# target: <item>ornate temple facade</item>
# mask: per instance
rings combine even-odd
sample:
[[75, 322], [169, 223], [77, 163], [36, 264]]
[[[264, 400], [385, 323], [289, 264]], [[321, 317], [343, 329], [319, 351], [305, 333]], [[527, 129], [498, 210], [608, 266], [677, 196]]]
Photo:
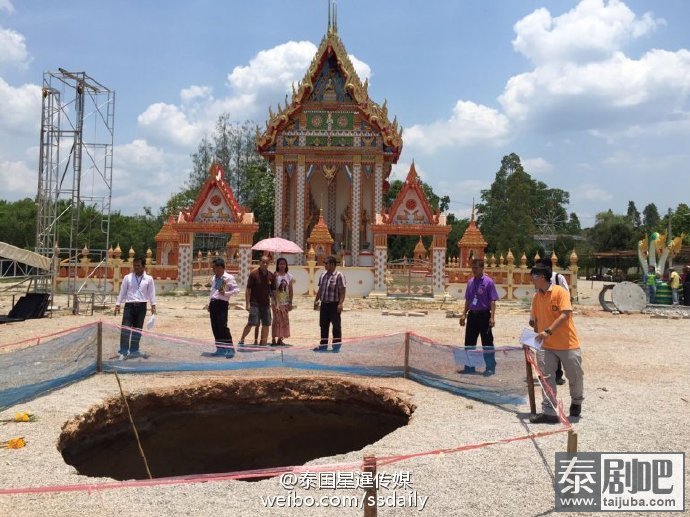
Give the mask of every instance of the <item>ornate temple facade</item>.
[[[291, 240], [307, 251], [305, 244], [323, 212], [323, 220], [334, 242], [332, 252], [337, 253], [349, 266], [373, 266], [373, 240], [372, 225], [383, 210], [383, 199], [392, 165], [398, 161], [402, 148], [402, 131], [395, 120], [389, 121], [386, 104], [380, 105], [369, 99], [368, 80], [362, 83], [356, 73], [338, 34], [336, 22], [329, 17], [328, 29], [305, 76], [292, 93], [291, 99], [285, 98], [285, 106], [278, 105], [277, 111], [270, 110], [265, 130], [257, 139], [259, 153], [267, 160], [274, 175], [275, 201], [274, 234]], [[303, 263], [305, 257], [298, 257], [297, 262]]]

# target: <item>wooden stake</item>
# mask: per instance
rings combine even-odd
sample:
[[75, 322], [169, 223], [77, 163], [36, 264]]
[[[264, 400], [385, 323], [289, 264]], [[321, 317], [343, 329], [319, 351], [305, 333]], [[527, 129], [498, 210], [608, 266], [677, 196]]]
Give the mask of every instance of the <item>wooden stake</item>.
[[571, 428], [568, 432], [567, 452], [573, 454], [577, 453], [578, 447], [578, 437], [577, 432], [572, 429]]
[[132, 415], [126, 397], [125, 397], [117, 371], [115, 371], [115, 377], [117, 381], [120, 391], [123, 402], [126, 408], [131, 426], [134, 433], [140, 454], [143, 460], [144, 465], [149, 479], [153, 479], [152, 475], [150, 471], [149, 466], [142, 447], [136, 427], [134, 423]]
[[406, 331], [405, 335], [404, 364], [404, 370], [403, 374], [404, 378], [409, 378], [409, 357], [410, 337], [410, 333]]
[[98, 321], [97, 326], [97, 335], [96, 339], [97, 351], [97, 372], [103, 372], [103, 332], [102, 321]]
[[364, 517], [377, 517], [377, 513], [376, 496], [377, 492], [376, 483], [376, 472], [377, 474], [376, 460], [375, 456], [365, 456], [364, 459], [363, 472], [371, 472], [371, 475], [373, 482], [371, 487], [365, 489], [365, 498], [363, 507], [364, 509]]
[[532, 367], [527, 357], [527, 354], [531, 353], [529, 349], [526, 345], [523, 345], [525, 356], [526, 373], [527, 379], [528, 394], [531, 414], [534, 415], [536, 414], [536, 404], [535, 397], [534, 380]]

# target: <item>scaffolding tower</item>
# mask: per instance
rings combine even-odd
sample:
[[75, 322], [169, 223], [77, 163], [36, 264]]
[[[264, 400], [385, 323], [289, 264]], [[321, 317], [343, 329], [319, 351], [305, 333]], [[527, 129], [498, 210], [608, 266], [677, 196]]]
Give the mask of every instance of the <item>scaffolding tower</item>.
[[[36, 252], [51, 259], [51, 270], [38, 272], [35, 278], [34, 291], [55, 295], [56, 281], [61, 269], [67, 271], [67, 281], [62, 283], [60, 290], [76, 303], [78, 294], [87, 292], [104, 300], [109, 295], [106, 282], [111, 212], [115, 93], [83, 72], [69, 72], [59, 67], [58, 72], [45, 72], [43, 77], [39, 167], [37, 197]], [[100, 265], [80, 278], [79, 274], [80, 256]]]

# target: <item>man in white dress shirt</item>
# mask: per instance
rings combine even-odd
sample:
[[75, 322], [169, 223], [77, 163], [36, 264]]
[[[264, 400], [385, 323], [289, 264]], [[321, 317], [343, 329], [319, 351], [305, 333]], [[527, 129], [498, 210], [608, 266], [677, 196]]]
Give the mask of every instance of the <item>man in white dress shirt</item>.
[[142, 329], [147, 310], [147, 302], [151, 303], [151, 314], [156, 314], [155, 286], [153, 278], [145, 272], [143, 259], [135, 258], [132, 262], [133, 271], [124, 277], [119, 294], [117, 298], [114, 312], [117, 316], [120, 311], [120, 306], [124, 301], [124, 306], [118, 359], [141, 357], [139, 346], [141, 334], [137, 329]]
[[214, 335], [216, 346], [216, 351], [211, 355], [218, 356], [223, 356], [229, 359], [235, 356], [232, 338], [228, 325], [228, 314], [229, 300], [230, 296], [237, 294], [240, 290], [233, 276], [225, 270], [225, 263], [223, 258], [216, 258], [213, 262], [214, 275], [211, 279], [211, 291], [208, 305], [206, 307], [209, 312], [212, 331]]

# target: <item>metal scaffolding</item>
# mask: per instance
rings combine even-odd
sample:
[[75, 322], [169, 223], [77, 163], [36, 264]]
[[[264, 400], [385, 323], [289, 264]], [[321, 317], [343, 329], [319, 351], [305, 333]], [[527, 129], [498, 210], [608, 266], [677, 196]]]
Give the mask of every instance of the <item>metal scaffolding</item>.
[[[88, 292], [106, 297], [107, 253], [109, 246], [114, 130], [114, 109], [115, 93], [83, 72], [69, 72], [61, 68], [56, 72], [45, 72], [43, 78], [39, 168], [37, 193], [36, 252], [51, 259], [59, 257], [61, 265], [56, 264], [57, 260], [51, 260], [51, 270], [37, 273], [34, 290], [55, 295], [56, 280], [61, 268], [67, 271], [67, 282], [62, 285], [61, 292], [70, 295], [79, 295], [89, 284]], [[97, 276], [103, 280], [90, 282], [79, 275], [80, 259], [87, 257], [101, 265]]]

